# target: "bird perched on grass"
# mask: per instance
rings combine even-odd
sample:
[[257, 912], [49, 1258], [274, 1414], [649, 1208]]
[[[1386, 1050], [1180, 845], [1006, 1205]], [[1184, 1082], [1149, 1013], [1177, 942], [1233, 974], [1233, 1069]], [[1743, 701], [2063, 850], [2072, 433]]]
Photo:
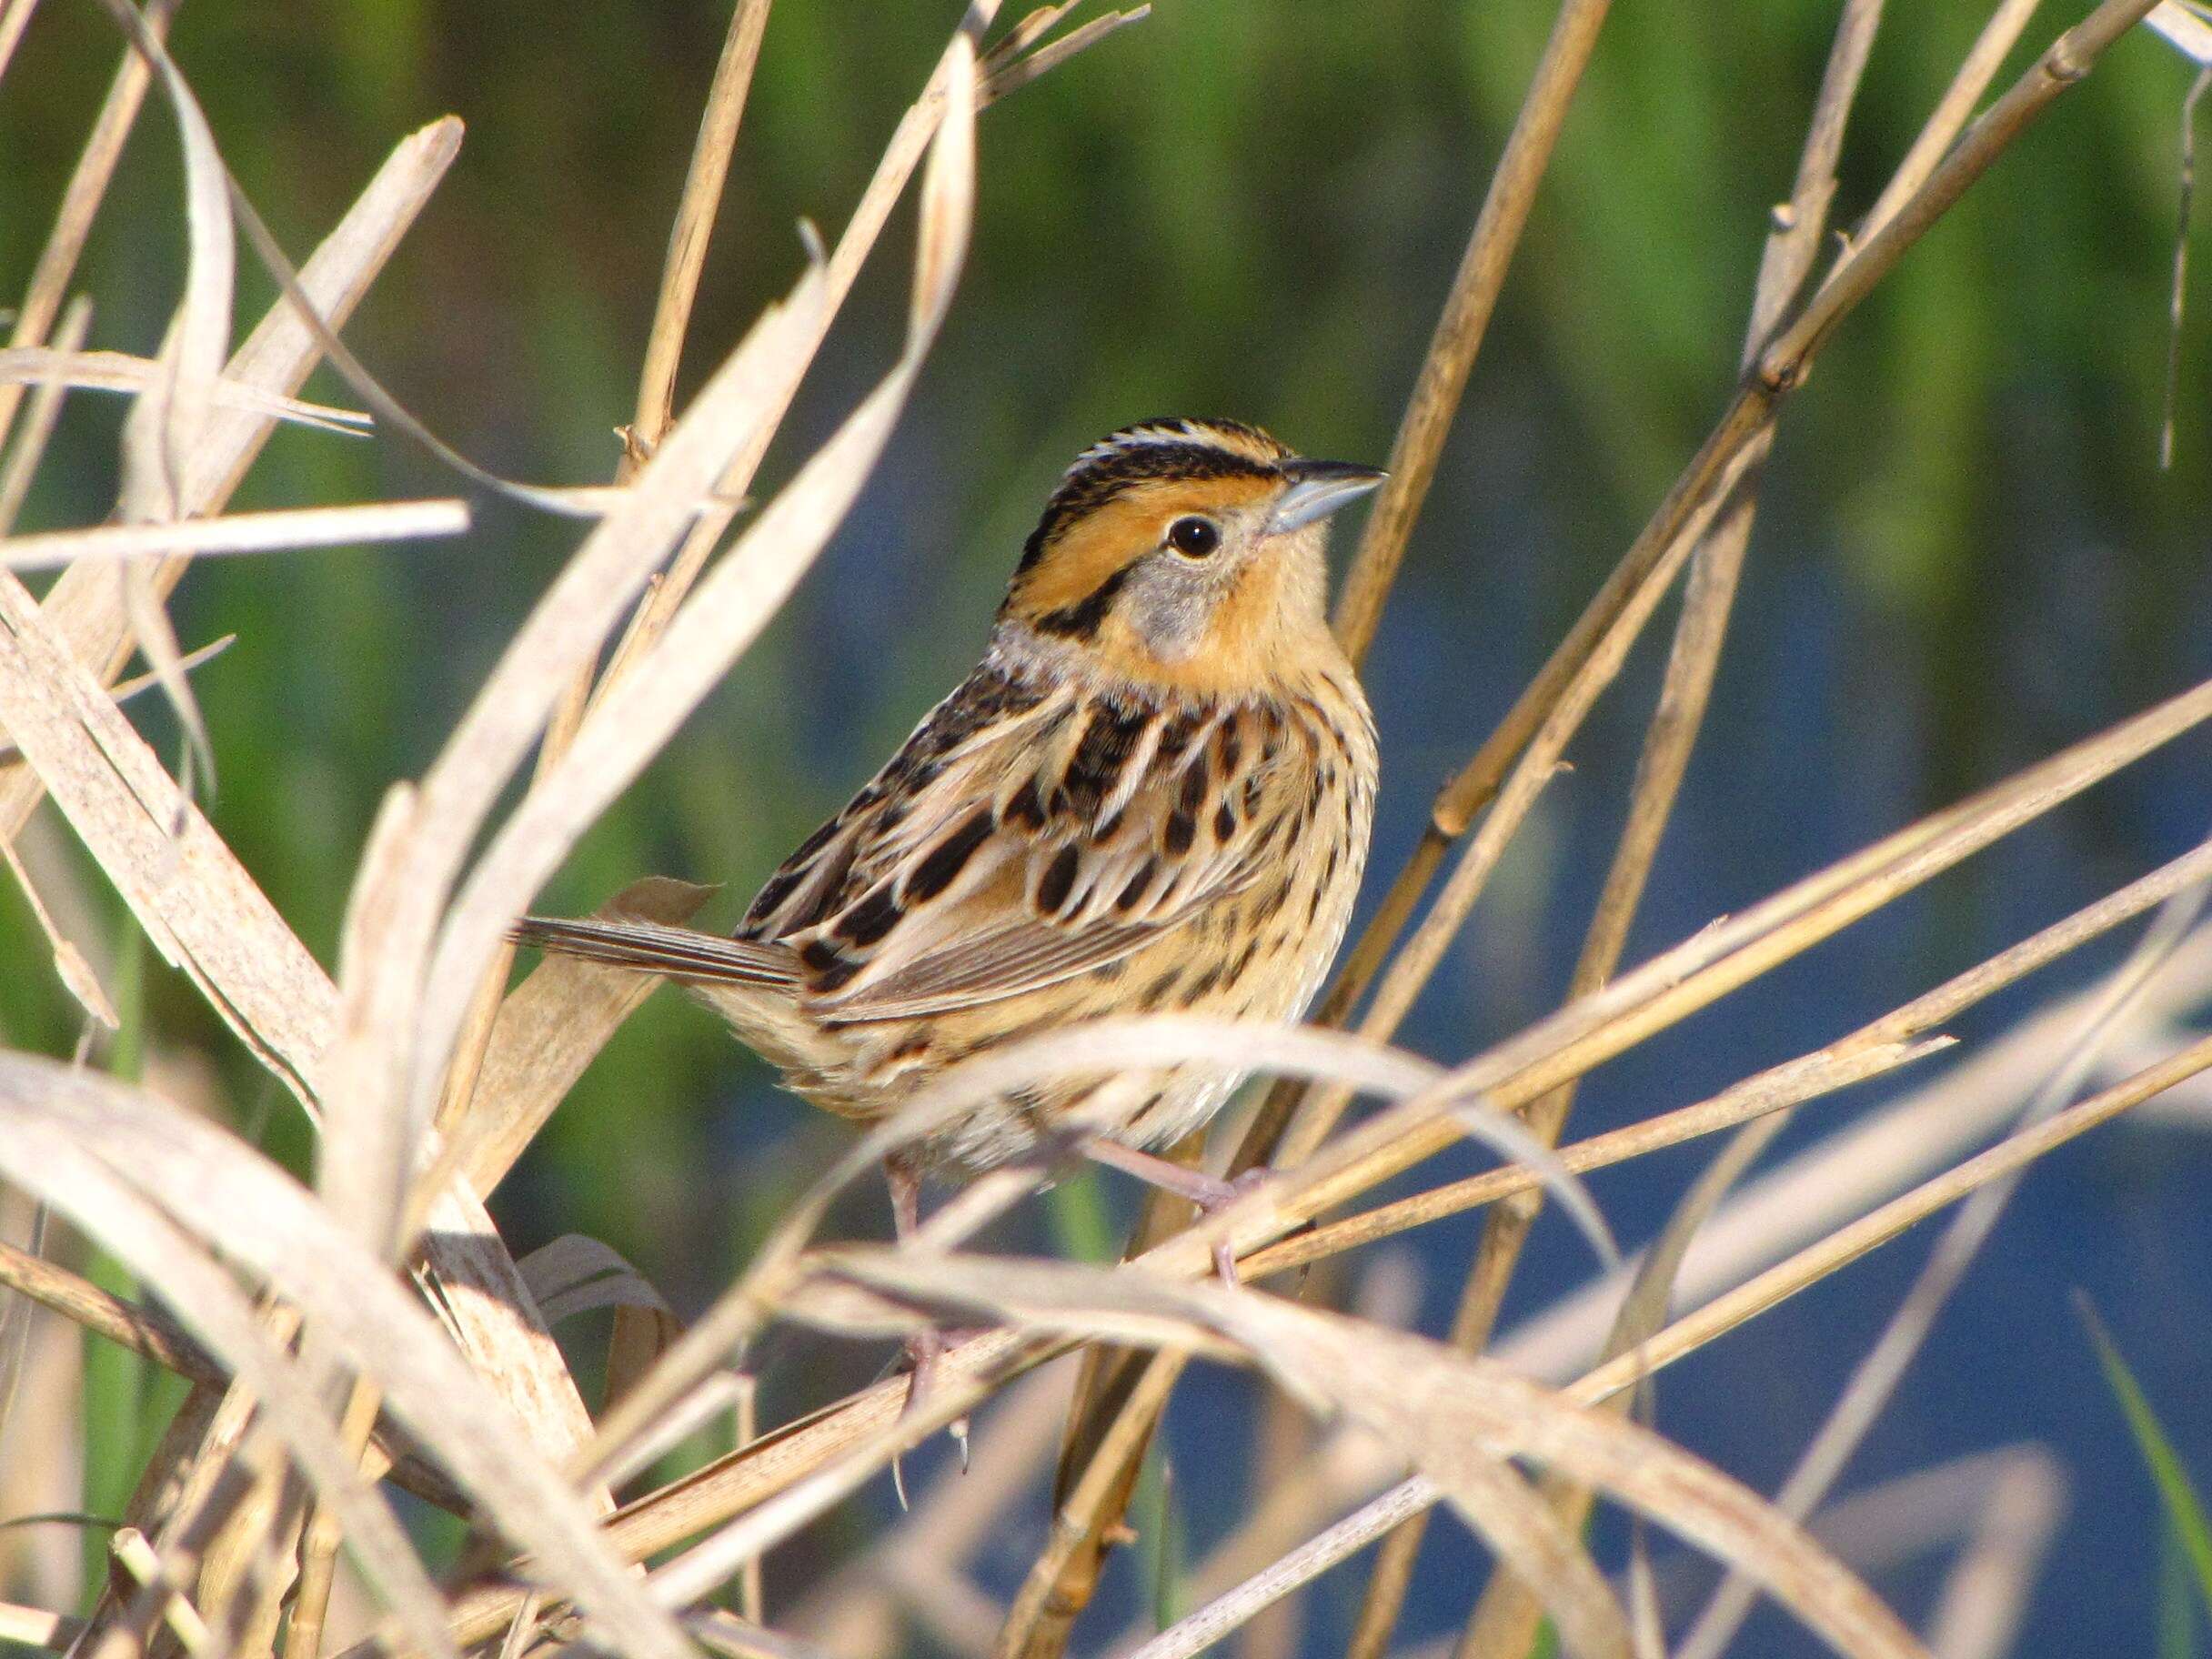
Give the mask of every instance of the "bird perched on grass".
[[[842, 810], [808, 839], [763, 886], [733, 938], [642, 921], [524, 920], [518, 939], [547, 950], [668, 975], [709, 1004], [807, 1100], [846, 1117], [876, 1121], [968, 1057], [1089, 1018], [1163, 1011], [1285, 1022], [1300, 1017], [1323, 979], [1344, 933], [1368, 849], [1378, 766], [1372, 715], [1325, 617], [1325, 518], [1382, 481], [1374, 468], [1300, 457], [1258, 428], [1230, 421], [1171, 418], [1124, 427], [1086, 449], [1059, 482], [1023, 551], [981, 661]], [[894, 1206], [901, 1233], [913, 1227], [920, 1175], [973, 1173], [1018, 1157], [1061, 1154], [1071, 1113], [1119, 1100], [1081, 1151], [1200, 1200], [1222, 1196], [1218, 1185], [1148, 1154], [1207, 1121], [1240, 1081], [1214, 1066], [1150, 1073], [1137, 1091], [1084, 1076], [1010, 1090], [940, 1125], [890, 1163]]]

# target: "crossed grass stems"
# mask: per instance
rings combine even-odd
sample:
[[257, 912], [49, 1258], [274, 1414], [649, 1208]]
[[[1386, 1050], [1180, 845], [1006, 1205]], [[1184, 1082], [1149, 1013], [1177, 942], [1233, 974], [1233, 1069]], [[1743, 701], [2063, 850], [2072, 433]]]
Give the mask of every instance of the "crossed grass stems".
[[[1048, 7], [979, 53], [995, 5], [979, 4], [948, 48], [833, 250], [819, 249], [678, 421], [672, 386], [768, 6], [740, 0], [709, 92], [614, 489], [546, 491], [470, 477], [596, 522], [421, 786], [389, 798], [367, 846], [335, 985], [309, 959], [192, 804], [187, 756], [174, 779], [121, 719], [105, 690], [137, 649], [194, 731], [188, 665], [162, 603], [192, 557], [319, 540], [451, 532], [466, 503], [394, 503], [229, 516], [221, 508], [277, 418], [329, 417], [292, 399], [308, 370], [328, 357], [385, 423], [436, 446], [335, 334], [451, 162], [458, 124], [439, 123], [403, 144], [342, 225], [295, 275], [226, 178], [212, 138], [159, 42], [172, 7], [113, 5], [131, 44], [18, 315], [0, 389], [0, 534], [34, 476], [65, 386], [120, 379], [137, 393], [125, 434], [123, 536], [23, 538], [0, 561], [70, 560], [42, 604], [0, 572], [0, 718], [22, 759], [0, 771], [0, 841], [49, 793], [165, 953], [319, 1121], [319, 1206], [303, 1211], [239, 1144], [186, 1131], [152, 1099], [20, 1056], [0, 1060], [0, 1083], [20, 1132], [0, 1168], [138, 1270], [177, 1319], [101, 1293], [38, 1258], [0, 1252], [0, 1280], [195, 1380], [126, 1517], [113, 1584], [84, 1627], [15, 1609], [6, 1630], [106, 1654], [170, 1644], [315, 1659], [341, 1542], [390, 1608], [384, 1645], [441, 1653], [498, 1638], [507, 1654], [577, 1630], [645, 1654], [682, 1652], [687, 1636], [731, 1652], [792, 1651], [760, 1627], [757, 1565], [764, 1553], [902, 1450], [1051, 1357], [1085, 1349], [1056, 1483], [1054, 1523], [993, 1643], [997, 1653], [1064, 1648], [1117, 1535], [1147, 1443], [1181, 1364], [1193, 1354], [1257, 1362], [1307, 1403], [1364, 1423], [1415, 1471], [1414, 1479], [1163, 1636], [1148, 1652], [1191, 1653], [1357, 1546], [1386, 1533], [1352, 1650], [1379, 1654], [1405, 1593], [1422, 1513], [1451, 1501], [1515, 1571], [1501, 1573], [1463, 1641], [1470, 1655], [1517, 1654], [1547, 1608], [1575, 1652], [1627, 1652], [1641, 1635], [1574, 1533], [1593, 1483], [1694, 1540], [1775, 1595], [1841, 1652], [1910, 1653], [1918, 1644], [1785, 1517], [1632, 1424], [1591, 1416], [1641, 1380], [1937, 1210], [2212, 1062], [2190, 1045], [1851, 1222], [1672, 1325], [1663, 1322], [1682, 1250], [1787, 1114], [1943, 1046], [1937, 1028], [2005, 984], [2158, 904], [2186, 902], [2212, 860], [2199, 849], [1813, 1054], [1554, 1157], [1575, 1080], [2212, 716], [2212, 686], [2197, 688], [1891, 837], [1617, 979], [1620, 956], [1712, 685], [1775, 419], [1833, 331], [1904, 252], [2150, 4], [2109, 0], [1976, 116], [2036, 7], [2001, 3], [1889, 186], [1817, 280], [1844, 128], [1882, 8], [1845, 0], [1790, 201], [1776, 210], [1746, 331], [1744, 374], [1720, 420], [1607, 583], [1491, 738], [1439, 794], [1422, 842], [1320, 1011], [1357, 1036], [1230, 1032], [1141, 1021], [1000, 1062], [1008, 1075], [1205, 1051], [1282, 1073], [1234, 1157], [1280, 1171], [1200, 1229], [1155, 1204], [1141, 1231], [1145, 1272], [1023, 1268], [942, 1253], [1028, 1189], [1021, 1177], [987, 1181], [933, 1220], [918, 1249], [819, 1248], [811, 1236], [834, 1192], [891, 1142], [958, 1097], [943, 1091], [855, 1150], [782, 1223], [739, 1281], [685, 1334], [618, 1267], [598, 1280], [628, 1321], [622, 1391], [596, 1423], [481, 1203], [642, 990], [581, 964], [548, 963], [506, 995], [504, 925], [782, 601], [867, 476], [949, 303], [967, 240], [977, 109], [1134, 20], [1141, 10], [1055, 33], [1071, 7]], [[1447, 1073], [1382, 1048], [1675, 576], [1689, 572], [1624, 830], [1566, 1004], [1550, 1018]], [[1480, 1358], [1543, 1188], [1574, 1197], [1573, 1175], [1726, 1127], [1739, 1136], [1682, 1204], [1616, 1316], [1605, 1359], [1557, 1396], [1516, 1393]], [[1605, 14], [1604, 0], [1566, 0], [1482, 207], [1339, 604], [1338, 624], [1356, 658], [1370, 642], [1572, 94]], [[1408, 1354], [1440, 1380], [1431, 1416], [1396, 1417], [1345, 1354], [1347, 1331], [1267, 1299], [1176, 1288], [1233, 1242], [1250, 1280], [1477, 1205], [1493, 1208], [1445, 1349]], [[610, 1493], [692, 1427], [732, 1407], [729, 1357], [771, 1320], [904, 1329], [919, 1310], [1001, 1327], [953, 1349], [922, 1412], [902, 1415], [902, 1385], [883, 1383], [753, 1440], [619, 1509]], [[64, 304], [79, 253], [146, 90], [159, 84], [186, 142], [190, 265], [163, 356], [146, 361], [86, 353], [84, 302]], [[924, 170], [909, 339], [897, 363], [844, 425], [714, 560], [793, 390], [912, 175]], [[367, 1483], [387, 1474], [443, 1503], [470, 1506], [476, 1538], [450, 1596], [431, 1584]], [[1362, 1194], [1487, 1122], [1519, 1160], [1501, 1170], [1344, 1217]], [[235, 224], [288, 291], [226, 365]], [[389, 1270], [412, 1265], [469, 1370], [408, 1332]], [[533, 788], [470, 868], [498, 785], [537, 744]], [[55, 960], [90, 1021], [110, 1017], [97, 975], [57, 930]], [[641, 883], [618, 901], [649, 914], [687, 915], [700, 896], [677, 883]], [[1621, 1460], [1669, 1458], [1693, 1495], [1655, 1496]], [[526, 1587], [465, 1588], [521, 1549]], [[707, 1598], [735, 1575], [750, 1622], [711, 1609]], [[206, 1196], [259, 1194], [261, 1232]], [[241, 1263], [270, 1293], [257, 1308], [216, 1262]], [[1534, 1491], [1503, 1460], [1534, 1453], [1553, 1473]], [[1344, 1131], [1356, 1086], [1393, 1102]], [[29, 5], [0, 7], [0, 70]], [[620, 1563], [686, 1546], [641, 1585]], [[478, 1409], [502, 1399], [522, 1438]]]

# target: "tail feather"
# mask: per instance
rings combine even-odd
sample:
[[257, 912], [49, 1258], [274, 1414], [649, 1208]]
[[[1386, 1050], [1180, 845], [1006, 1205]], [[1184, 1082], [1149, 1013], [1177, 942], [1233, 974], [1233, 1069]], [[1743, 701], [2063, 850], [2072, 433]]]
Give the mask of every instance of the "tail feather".
[[796, 954], [789, 946], [733, 939], [682, 927], [636, 920], [572, 920], [525, 917], [510, 931], [516, 942], [551, 952], [611, 965], [659, 973], [685, 981], [783, 987], [795, 986], [799, 973]]

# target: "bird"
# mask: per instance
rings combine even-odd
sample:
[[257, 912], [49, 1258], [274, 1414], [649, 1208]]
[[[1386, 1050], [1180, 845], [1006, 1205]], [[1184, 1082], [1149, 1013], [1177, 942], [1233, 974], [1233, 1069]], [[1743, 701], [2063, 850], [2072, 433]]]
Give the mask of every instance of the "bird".
[[[514, 938], [542, 950], [669, 977], [717, 1012], [805, 1099], [845, 1118], [872, 1124], [970, 1057], [1089, 1019], [1161, 1011], [1289, 1023], [1303, 1015], [1345, 935], [1367, 856], [1380, 765], [1375, 725], [1354, 670], [1328, 626], [1325, 541], [1329, 517], [1382, 482], [1375, 468], [1301, 457], [1256, 426], [1180, 416], [1128, 425], [1085, 448], [1059, 479], [1021, 552], [980, 661], [866, 784], [771, 874], [731, 936], [641, 920], [523, 918]], [[1224, 1184], [1155, 1155], [1212, 1119], [1242, 1080], [1216, 1064], [1153, 1071], [1101, 1095], [1109, 1078], [1083, 1075], [1007, 1089], [941, 1122], [888, 1161], [896, 1231], [911, 1235], [924, 1178], [961, 1180], [1014, 1160], [1087, 1155], [1212, 1207], [1231, 1196]], [[1062, 1131], [1081, 1119], [1087, 1139], [1069, 1149]]]

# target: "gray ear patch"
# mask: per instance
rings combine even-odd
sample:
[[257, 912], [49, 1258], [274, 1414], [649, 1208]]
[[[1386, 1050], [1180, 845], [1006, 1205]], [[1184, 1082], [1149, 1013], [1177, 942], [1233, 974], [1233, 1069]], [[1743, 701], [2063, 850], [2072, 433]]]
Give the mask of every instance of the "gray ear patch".
[[1138, 561], [1142, 568], [1129, 588], [1121, 613], [1151, 652], [1165, 662], [1186, 659], [1199, 648], [1209, 618], [1227, 588], [1212, 568], [1192, 566], [1166, 555]]

